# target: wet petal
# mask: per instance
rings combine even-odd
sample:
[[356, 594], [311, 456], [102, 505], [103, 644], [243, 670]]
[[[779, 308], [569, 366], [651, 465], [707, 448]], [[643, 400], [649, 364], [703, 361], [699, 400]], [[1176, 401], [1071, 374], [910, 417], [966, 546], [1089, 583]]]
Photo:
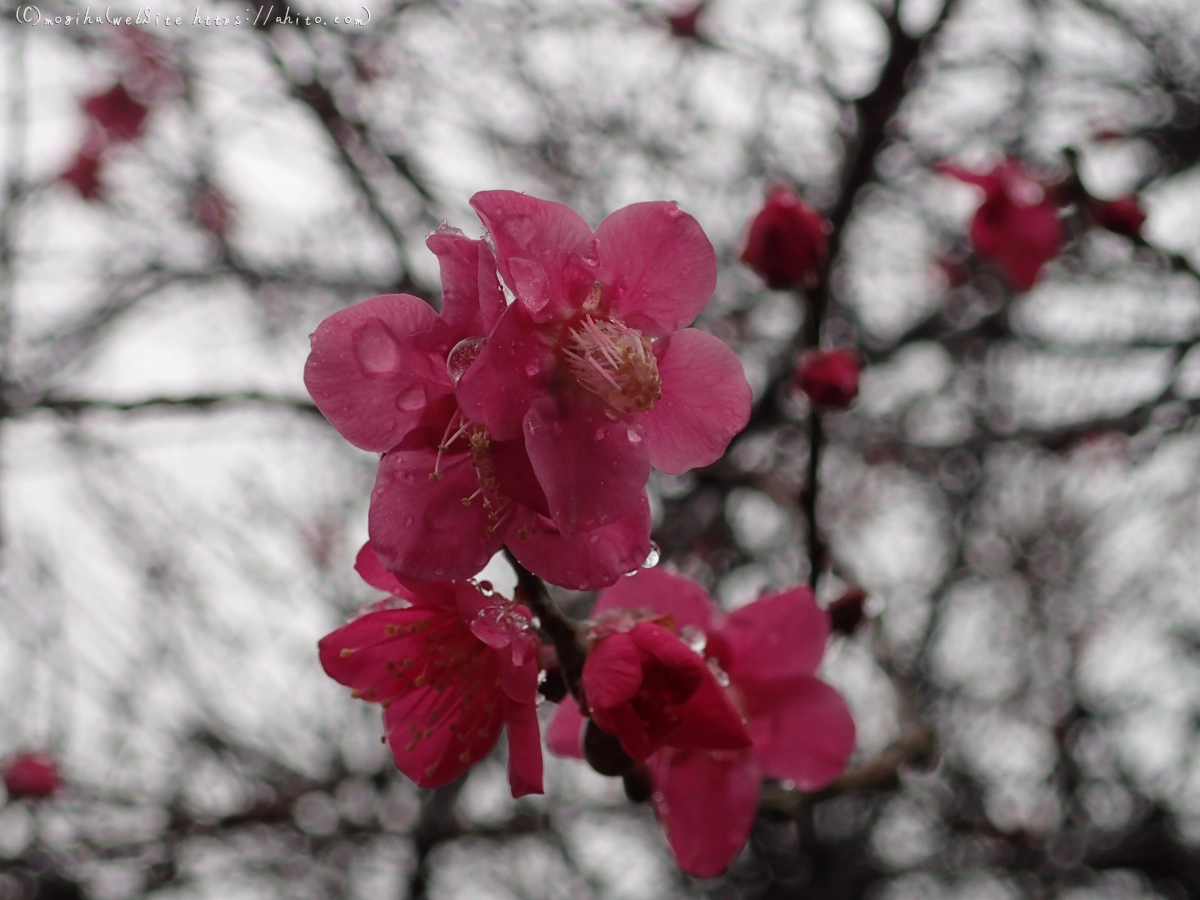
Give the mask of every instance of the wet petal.
[[530, 461], [547, 498], [550, 515], [561, 533], [568, 535], [597, 528], [624, 517], [643, 496], [650, 466], [644, 440], [632, 440], [634, 433], [624, 421], [609, 419], [599, 402], [568, 389], [556, 397], [541, 397], [532, 403], [524, 421], [524, 430]]
[[583, 759], [582, 744], [583, 734], [586, 721], [579, 709], [578, 705], [571, 696], [567, 694], [558, 705], [546, 733], [546, 745], [555, 755], [573, 758]]
[[495, 441], [510, 441], [522, 437], [522, 422], [533, 400], [544, 392], [546, 383], [556, 365], [552, 348], [547, 340], [535, 327], [529, 315], [520, 304], [512, 304], [504, 313], [474, 361], [461, 376], [456, 388], [458, 401], [464, 413], [472, 420], [486, 426]]
[[372, 545], [384, 567], [405, 577], [425, 581], [464, 580], [478, 573], [502, 546], [510, 519], [501, 519], [498, 528], [491, 516], [496, 514], [496, 504], [485, 508], [482, 495], [464, 504], [478, 489], [478, 479], [468, 454], [444, 452], [437, 464], [441, 478], [431, 482], [437, 456], [436, 437], [430, 441], [428, 434], [419, 434], [382, 458], [371, 498], [368, 525]]
[[748, 753], [718, 754], [670, 749], [661, 751], [649, 761], [655, 788], [655, 809], [680, 868], [692, 876], [702, 878], [714, 877], [725, 871], [737, 856], [748, 838], [757, 812], [762, 778], [760, 770]]
[[610, 311], [624, 323], [653, 337], [668, 335], [691, 323], [711, 298], [716, 285], [717, 263], [713, 247], [696, 220], [671, 202], [656, 201], [633, 204], [611, 213], [597, 228], [596, 237]]
[[306, 385], [316, 405], [344, 438], [361, 449], [377, 452], [388, 451], [421, 422], [427, 414], [452, 388], [443, 363], [450, 344], [450, 334], [435, 312], [424, 301], [409, 295], [384, 295], [364, 301], [325, 318], [313, 334], [304, 376]]
[[648, 498], [643, 494], [632, 510], [616, 521], [592, 530], [564, 537], [550, 519], [528, 510], [509, 534], [508, 547], [524, 566], [553, 584], [573, 590], [594, 590], [620, 581], [623, 574], [640, 566], [650, 552], [651, 513]]
[[537, 322], [556, 321], [572, 315], [586, 298], [596, 278], [595, 242], [590, 227], [578, 214], [563, 204], [542, 200], [512, 191], [488, 191], [474, 194], [471, 203], [491, 235], [496, 249], [498, 269], [505, 281], [521, 303]]
[[582, 673], [582, 681], [587, 702], [594, 708], [614, 707], [625, 703], [634, 697], [642, 683], [642, 656], [629, 634], [614, 634], [595, 645], [588, 654]]
[[797, 587], [779, 594], [767, 595], [735, 611], [716, 631], [728, 641], [730, 649], [727, 674], [738, 684], [757, 685], [784, 679], [812, 675], [821, 663], [829, 633], [829, 615], [817, 605], [809, 587]]
[[508, 774], [512, 795], [515, 799], [529, 794], [543, 794], [543, 760], [536, 704], [510, 702], [507, 706], [506, 722], [509, 753]]
[[426, 244], [439, 259], [443, 294], [441, 317], [452, 333], [455, 341], [470, 336], [480, 336], [488, 334], [505, 308], [504, 296], [496, 277], [495, 260], [485, 240], [472, 240], [456, 229], [443, 226], [427, 237]]
[[668, 474], [680, 474], [692, 468], [712, 464], [723, 454], [733, 436], [744, 428], [749, 418], [752, 393], [738, 357], [718, 338], [696, 329], [686, 329], [654, 343], [654, 350], [662, 383], [662, 395], [651, 411], [637, 418], [646, 429], [645, 440], [653, 466]]
[[633, 609], [646, 608], [662, 615], [671, 615], [676, 631], [688, 626], [706, 630], [711, 626], [716, 607], [712, 600], [700, 585], [688, 578], [657, 568], [639, 570], [635, 576], [620, 579], [611, 587], [602, 592], [592, 612], [592, 618], [609, 609], [622, 607]]
[[843, 773], [855, 745], [855, 725], [845, 701], [835, 689], [815, 678], [800, 678], [785, 682], [778, 682], [754, 697], [750, 712], [754, 754], [766, 773], [776, 778], [793, 780], [801, 790], [812, 791], [825, 787]]

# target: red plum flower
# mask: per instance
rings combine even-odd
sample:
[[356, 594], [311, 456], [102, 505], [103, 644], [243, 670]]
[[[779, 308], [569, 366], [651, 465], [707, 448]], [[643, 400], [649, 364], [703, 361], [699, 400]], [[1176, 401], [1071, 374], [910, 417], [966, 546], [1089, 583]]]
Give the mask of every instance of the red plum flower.
[[802, 356], [796, 371], [796, 383], [816, 407], [828, 410], [846, 409], [857, 395], [859, 386], [860, 357], [852, 348], [836, 348], [828, 351], [810, 350]]
[[1090, 210], [1097, 223], [1108, 230], [1134, 238], [1140, 237], [1146, 216], [1136, 195], [1130, 195], [1111, 201], [1093, 200], [1090, 204]]
[[[622, 607], [643, 608], [671, 619], [702, 653], [710, 667], [728, 681], [724, 690], [746, 717], [753, 745], [747, 750], [718, 752], [665, 746], [647, 760], [654, 786], [653, 803], [680, 866], [695, 877], [712, 877], [725, 870], [747, 840], [758, 807], [759, 791], [764, 776], [790, 781], [804, 791], [815, 791], [829, 784], [843, 772], [854, 745], [854, 724], [842, 696], [815, 676], [830, 630], [828, 617], [816, 604], [811, 591], [804, 586], [764, 597], [728, 615], [722, 614], [698, 585], [683, 577], [659, 570], [646, 570], [602, 593], [596, 612]], [[569, 697], [559, 707], [547, 734], [547, 744], [556, 754], [579, 757], [583, 717]]]
[[974, 215], [970, 228], [970, 241], [980, 256], [998, 265], [1014, 288], [1021, 291], [1029, 290], [1035, 283], [1043, 266], [1060, 252], [1065, 239], [1056, 204], [1043, 185], [1034, 179], [1017, 160], [1006, 160], [987, 173], [981, 174], [950, 165], [941, 165], [937, 171], [984, 189], [985, 199]]
[[372, 543], [387, 569], [417, 580], [459, 580], [471, 577], [506, 543], [524, 566], [553, 583], [580, 590], [602, 587], [643, 562], [650, 552], [650, 511], [643, 480], [634, 499], [621, 516], [598, 527], [566, 534], [552, 520], [546, 491], [522, 439], [502, 439], [480, 421], [465, 414], [456, 400], [455, 385], [506, 310], [491, 250], [484, 240], [472, 240], [453, 229], [441, 228], [427, 240], [442, 265], [443, 307], [440, 315], [411, 295], [388, 295], [369, 299], [332, 315], [316, 329], [304, 381], [318, 407], [343, 436], [360, 449], [383, 453], [372, 497], [368, 523]]
[[811, 286], [819, 276], [827, 258], [829, 225], [819, 212], [806, 205], [798, 195], [787, 187], [776, 185], [769, 189], [765, 204], [750, 223], [741, 255], [741, 261], [762, 277], [771, 289], [780, 290]]
[[535, 478], [544, 495], [549, 520], [567, 537], [618, 521], [639, 503], [652, 465], [672, 475], [714, 462], [749, 418], [751, 392], [738, 359], [717, 337], [688, 327], [711, 297], [718, 272], [714, 250], [696, 220], [669, 202], [636, 203], [611, 213], [594, 231], [568, 206], [508, 191], [476, 193], [471, 202], [494, 241], [499, 273], [515, 297], [459, 381], [456, 392], [465, 415], [485, 426], [495, 441], [522, 441]]
[[510, 786], [514, 797], [542, 792], [542, 760], [536, 707], [538, 642], [527, 609], [465, 582], [405, 584], [386, 571], [368, 543], [360, 552], [355, 567], [369, 584], [393, 596], [320, 640], [320, 663], [330, 677], [354, 690], [354, 697], [382, 704], [386, 738], [398, 768], [423, 788], [450, 783], [491, 751], [504, 725], [508, 728]]
[[641, 763], [663, 746], [712, 750], [737, 750], [750, 746], [743, 722], [705, 661], [667, 627], [652, 621], [641, 621], [626, 609], [613, 609], [609, 615], [600, 616], [593, 628], [593, 642], [583, 668], [582, 685], [595, 725], [617, 738], [631, 759]]
[[2, 771], [3, 779], [8, 796], [12, 799], [37, 798], [45, 798], [56, 792], [62, 784], [56, 764], [50, 755], [40, 752], [18, 754], [4, 763]]

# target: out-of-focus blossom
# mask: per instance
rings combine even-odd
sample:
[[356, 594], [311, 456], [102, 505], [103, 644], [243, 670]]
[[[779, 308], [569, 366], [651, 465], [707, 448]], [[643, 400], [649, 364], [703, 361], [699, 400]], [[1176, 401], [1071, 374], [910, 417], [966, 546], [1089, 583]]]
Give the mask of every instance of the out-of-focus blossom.
[[[654, 787], [653, 803], [681, 868], [698, 877], [712, 877], [725, 870], [747, 840], [758, 807], [760, 787], [764, 776], [788, 780], [804, 791], [819, 790], [843, 772], [854, 745], [854, 725], [845, 702], [838, 693], [815, 676], [829, 635], [829, 620], [805, 586], [766, 596], [725, 617], [698, 584], [658, 569], [644, 571], [600, 595], [596, 613], [620, 607], [646, 607], [654, 614], [669, 616], [693, 649], [727, 685], [724, 690], [746, 717], [753, 746], [746, 750], [717, 752], [664, 747], [648, 759]], [[549, 748], [560, 755], [580, 757], [583, 716], [569, 697], [559, 707], [546, 736]]]
[[829, 225], [820, 213], [810, 207], [794, 192], [787, 187], [776, 185], [769, 189], [764, 206], [750, 222], [740, 260], [764, 279], [770, 288], [778, 290], [811, 286], [820, 276], [827, 259]]
[[225, 194], [212, 184], [204, 182], [196, 187], [192, 197], [192, 212], [197, 222], [206, 230], [219, 237], [223, 237], [227, 235], [234, 221], [234, 206]]
[[149, 109], [146, 105], [133, 97], [123, 84], [118, 83], [103, 93], [95, 94], [85, 98], [82, 105], [86, 116], [99, 130], [107, 142], [120, 143], [133, 141], [141, 135]]
[[698, 20], [708, 5], [708, 0], [699, 1], [686, 9], [666, 17], [666, 22], [672, 33], [676, 37], [693, 39], [698, 37]]
[[486, 427], [493, 441], [522, 443], [553, 525], [566, 537], [620, 520], [641, 501], [651, 465], [673, 475], [714, 462], [749, 418], [751, 392], [738, 359], [717, 337], [688, 327], [711, 297], [716, 281], [716, 254], [697, 222], [671, 202], [633, 203], [607, 216], [594, 232], [570, 207], [508, 191], [476, 193], [471, 202], [494, 240], [499, 274], [515, 296], [457, 384], [457, 395], [465, 415]]
[[1089, 205], [1092, 215], [1100, 226], [1116, 233], [1136, 238], [1141, 236], [1141, 230], [1146, 218], [1137, 195], [1129, 195], [1112, 201], [1093, 200]]
[[39, 799], [49, 797], [61, 787], [62, 783], [56, 763], [49, 754], [42, 752], [22, 753], [9, 759], [3, 765], [2, 774], [8, 797], [13, 800], [29, 798]]
[[[370, 507], [369, 530], [374, 547], [388, 569], [418, 580], [458, 580], [472, 577], [506, 543], [523, 565], [553, 583], [575, 589], [599, 589], [641, 564], [650, 553], [650, 509], [643, 478], [634, 499], [618, 518], [566, 533], [553, 521], [547, 492], [520, 432], [506, 440], [458, 407], [454, 385], [485, 345], [484, 337], [507, 312], [488, 242], [470, 239], [453, 229], [441, 228], [427, 242], [442, 264], [443, 306], [440, 316], [422, 300], [405, 294], [376, 297], [331, 315], [316, 329], [304, 379], [317, 406], [344, 437], [360, 449], [383, 453]], [[577, 481], [604, 480], [606, 469], [578, 467], [573, 477]], [[571, 434], [543, 452], [560, 454], [564, 461], [574, 450]], [[614, 425], [606, 419], [593, 425], [596, 430]], [[602, 441], [589, 431], [588, 441]]]
[[86, 147], [79, 151], [69, 168], [62, 173], [60, 180], [74, 187], [85, 200], [93, 200], [99, 198], [104, 191], [100, 176], [101, 168], [101, 156], [99, 150]]
[[392, 596], [321, 640], [319, 650], [322, 667], [337, 682], [354, 689], [354, 697], [382, 704], [386, 738], [398, 768], [421, 787], [435, 787], [452, 781], [491, 752], [504, 725], [508, 729], [510, 786], [514, 797], [542, 792], [542, 758], [536, 709], [538, 641], [531, 626], [529, 610], [468, 582], [405, 584], [384, 569], [369, 543], [360, 552], [355, 566], [366, 582]]
[[[642, 762], [663, 746], [710, 750], [739, 750], [751, 744], [741, 718], [703, 658], [696, 653], [669, 628], [654, 621], [641, 620], [635, 613], [608, 605], [609, 613], [599, 616], [592, 629], [592, 643], [583, 668], [582, 683], [595, 725], [616, 738], [632, 760]], [[605, 593], [629, 593], [611, 589]]]
[[183, 81], [178, 68], [170, 58], [169, 45], [146, 31], [135, 28], [116, 29], [117, 48], [122, 57], [123, 71], [122, 82], [132, 90], [133, 94], [151, 106], [183, 92]]
[[857, 352], [851, 348], [836, 348], [831, 350], [809, 350], [802, 355], [796, 370], [796, 383], [816, 407], [827, 410], [839, 410], [847, 408], [858, 395], [861, 360]]
[[1037, 280], [1043, 266], [1061, 251], [1064, 235], [1056, 204], [1044, 186], [1031, 176], [1017, 160], [1007, 160], [986, 173], [977, 173], [952, 165], [940, 165], [937, 171], [984, 189], [985, 200], [974, 215], [970, 228], [970, 241], [980, 256], [998, 265], [1014, 288], [1021, 291], [1029, 290]]

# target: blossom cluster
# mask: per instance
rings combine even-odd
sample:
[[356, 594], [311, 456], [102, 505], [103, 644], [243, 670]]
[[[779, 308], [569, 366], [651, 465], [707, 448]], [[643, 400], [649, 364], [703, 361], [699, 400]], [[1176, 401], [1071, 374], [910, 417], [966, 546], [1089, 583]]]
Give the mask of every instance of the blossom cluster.
[[[826, 785], [843, 770], [854, 743], [854, 727], [842, 698], [814, 677], [829, 633], [829, 620], [806, 588], [783, 592], [725, 617], [696, 583], [661, 569], [640, 569], [652, 552], [647, 481], [652, 467], [673, 475], [715, 462], [749, 417], [751, 393], [737, 356], [713, 335], [690, 326], [714, 292], [716, 254], [696, 220], [670, 202], [635, 203], [611, 214], [594, 230], [566, 205], [494, 190], [471, 199], [489, 235], [479, 240], [443, 225], [426, 242], [440, 262], [443, 294], [440, 313], [412, 295], [378, 296], [332, 314], [314, 332], [304, 380], [321, 412], [352, 445], [381, 455], [368, 514], [369, 541], [356, 559], [359, 575], [388, 596], [319, 642], [325, 671], [361, 699], [381, 704], [387, 740], [399, 769], [424, 788], [447, 784], [485, 756], [507, 729], [510, 786], [514, 797], [543, 791], [543, 765], [537, 710], [540, 680], [564, 682], [548, 745], [558, 753], [586, 758], [601, 773], [649, 777], [656, 809], [683, 869], [701, 876], [723, 871], [746, 839], [764, 777], [789, 780], [806, 790]], [[555, 647], [542, 647], [529, 597], [503, 598], [476, 575], [502, 547], [533, 577], [576, 590], [604, 589], [591, 619], [570, 633], [582, 669], [567, 678]], [[820, 402], [835, 404], [854, 394], [836, 357], [830, 375], [800, 380], [803, 390], [831, 381]]]

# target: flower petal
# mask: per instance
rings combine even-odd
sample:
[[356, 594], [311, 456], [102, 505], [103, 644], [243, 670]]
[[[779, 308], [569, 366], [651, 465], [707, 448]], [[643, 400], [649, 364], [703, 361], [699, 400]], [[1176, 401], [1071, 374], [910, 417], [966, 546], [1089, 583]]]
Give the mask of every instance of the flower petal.
[[485, 240], [472, 240], [456, 229], [443, 226], [426, 238], [427, 247], [439, 258], [442, 287], [442, 302], [441, 317], [452, 333], [456, 341], [465, 337], [487, 335], [505, 309], [505, 300], [496, 275], [495, 260]]
[[495, 745], [505, 719], [505, 699], [498, 689], [492, 696], [476, 694], [471, 704], [464, 703], [462, 690], [442, 690], [426, 687], [397, 698], [384, 709], [384, 718], [387, 740], [398, 768], [422, 788], [438, 787], [454, 780], [489, 753]]
[[311, 351], [305, 366], [305, 384], [319, 409], [344, 438], [361, 449], [376, 452], [388, 451], [421, 422], [432, 408], [453, 389], [444, 367], [450, 341], [449, 331], [426, 302], [409, 295], [384, 295], [366, 300], [325, 318], [311, 337]]
[[368, 585], [377, 589], [411, 601], [414, 597], [412, 592], [402, 584], [396, 576], [384, 568], [369, 540], [363, 546], [357, 555], [354, 567], [356, 571]]
[[441, 476], [437, 481], [429, 480], [437, 458], [436, 437], [430, 438], [431, 432], [423, 431], [382, 458], [371, 498], [368, 521], [371, 543], [384, 567], [410, 579], [430, 581], [469, 579], [482, 569], [503, 544], [509, 523], [505, 522], [491, 533], [493, 508], [485, 508], [478, 497], [467, 506], [462, 501], [478, 491], [478, 479], [469, 454], [443, 452], [437, 466]]
[[705, 665], [703, 675], [694, 693], [678, 710], [679, 725], [667, 735], [665, 742], [667, 746], [684, 749], [727, 751], [744, 749], [751, 746], [752, 740], [742, 716], [732, 702], [728, 693], [717, 681], [714, 673]]
[[528, 511], [509, 533], [508, 547], [526, 568], [553, 584], [573, 590], [595, 590], [620, 581], [624, 573], [637, 569], [650, 553], [651, 512], [648, 499], [644, 494], [631, 510], [616, 521], [589, 531], [582, 531], [570, 536], [562, 535], [551, 520]]
[[595, 235], [611, 312], [624, 323], [653, 337], [668, 335], [690, 324], [713, 296], [717, 278], [717, 261], [712, 245], [696, 220], [670, 201], [635, 203], [612, 213], [601, 222]]
[[584, 729], [586, 722], [575, 700], [568, 693], [558, 705], [546, 733], [546, 744], [552, 753], [559, 756], [583, 759], [582, 744]]
[[536, 705], [532, 703], [508, 702], [506, 716], [508, 747], [509, 751], [508, 774], [512, 796], [516, 798], [530, 794], [543, 794], [543, 761]]
[[810, 676], [816, 671], [824, 654], [830, 626], [828, 614], [817, 605], [810, 588], [802, 586], [778, 594], [765, 596], [731, 614], [717, 632], [729, 642], [730, 650], [727, 673], [735, 683], [755, 686], [799, 676]]
[[631, 577], [620, 579], [611, 587], [602, 592], [591, 613], [593, 618], [605, 610], [622, 607], [632, 609], [647, 608], [661, 615], [671, 615], [677, 630], [690, 626], [704, 630], [710, 628], [716, 608], [715, 604], [700, 585], [688, 578], [657, 568], [640, 570]]
[[587, 702], [594, 707], [614, 707], [625, 703], [634, 697], [642, 683], [642, 657], [630, 634], [616, 633], [601, 641], [592, 648], [585, 661], [582, 673], [582, 682]]
[[655, 788], [655, 809], [680, 868], [692, 876], [702, 878], [714, 877], [725, 871], [736, 857], [748, 838], [756, 816], [762, 778], [760, 770], [748, 753], [714, 755], [706, 752], [663, 749], [649, 761]]
[[567, 390], [555, 397], [540, 397], [532, 403], [524, 421], [524, 430], [530, 461], [547, 498], [550, 516], [560, 531], [566, 535], [592, 530], [615, 521], [626, 515], [644, 494], [650, 466], [644, 441], [633, 441], [631, 427], [624, 422], [609, 419], [600, 403], [575, 391]]
[[462, 375], [456, 387], [456, 395], [462, 410], [471, 420], [485, 425], [494, 441], [510, 441], [521, 437], [523, 420], [533, 400], [545, 391], [544, 384], [556, 365], [551, 344], [536, 328], [525, 307], [515, 303], [507, 308], [476, 358]]
[[855, 745], [855, 725], [845, 701], [835, 689], [815, 678], [807, 677], [776, 683], [754, 696], [751, 708], [751, 733], [754, 739], [754, 755], [769, 776], [793, 780], [801, 790], [812, 791], [825, 787], [842, 774]]
[[470, 201], [494, 240], [499, 272], [520, 302], [537, 322], [557, 321], [572, 315], [586, 298], [596, 277], [595, 241], [590, 227], [578, 214], [563, 204], [542, 200], [512, 191], [488, 191], [475, 194]]
[[738, 357], [718, 338], [696, 329], [686, 329], [654, 343], [663, 393], [653, 408], [638, 419], [646, 428], [645, 440], [652, 465], [667, 474], [680, 474], [694, 467], [708, 465], [720, 458], [732, 437], [744, 428], [749, 418], [752, 393]]

